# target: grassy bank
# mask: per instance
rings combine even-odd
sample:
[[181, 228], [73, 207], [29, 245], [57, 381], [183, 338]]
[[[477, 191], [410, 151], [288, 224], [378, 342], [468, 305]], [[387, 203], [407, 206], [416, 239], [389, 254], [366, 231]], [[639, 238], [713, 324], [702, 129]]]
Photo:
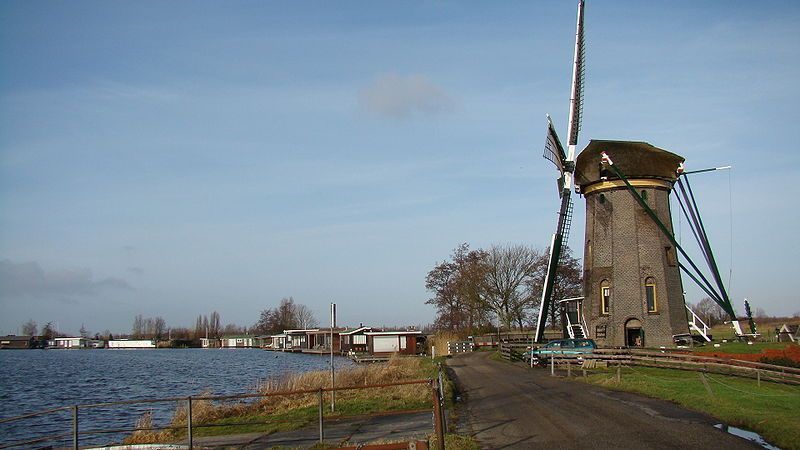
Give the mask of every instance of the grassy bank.
[[630, 391], [675, 402], [689, 409], [706, 413], [726, 424], [757, 432], [770, 442], [784, 449], [800, 449], [800, 387], [764, 382], [760, 385], [754, 380], [718, 375], [707, 375], [705, 384], [698, 373], [678, 370], [634, 367], [622, 369], [620, 383], [616, 382], [616, 369], [601, 371], [597, 370], [589, 371], [586, 379], [579, 377], [574, 379], [604, 386], [611, 389]]
[[[192, 415], [195, 436], [222, 435], [255, 432], [267, 433], [294, 430], [315, 424], [318, 418], [318, 394], [284, 395], [261, 398], [248, 402], [222, 402], [207, 400], [197, 400], [193, 402]], [[432, 408], [431, 388], [427, 383], [387, 387], [340, 391], [336, 392], [336, 413], [330, 413], [330, 394], [325, 394], [325, 418], [333, 418], [385, 412]], [[366, 386], [435, 378], [438, 372], [436, 362], [428, 358], [394, 358], [386, 363], [358, 366], [336, 372], [336, 386]], [[325, 371], [288, 374], [283, 377], [269, 380], [259, 388], [259, 393], [266, 394], [291, 391], [313, 390], [330, 387], [330, 373]], [[185, 429], [160, 431], [153, 430], [150, 415], [144, 415], [136, 426], [140, 429], [123, 441], [128, 444], [140, 443], [171, 442], [184, 438], [186, 434]], [[179, 407], [174, 413], [169, 425], [175, 427], [187, 427], [187, 412], [185, 407]], [[451, 385], [445, 381], [446, 395], [451, 396]], [[201, 427], [210, 424], [216, 425], [212, 427]]]

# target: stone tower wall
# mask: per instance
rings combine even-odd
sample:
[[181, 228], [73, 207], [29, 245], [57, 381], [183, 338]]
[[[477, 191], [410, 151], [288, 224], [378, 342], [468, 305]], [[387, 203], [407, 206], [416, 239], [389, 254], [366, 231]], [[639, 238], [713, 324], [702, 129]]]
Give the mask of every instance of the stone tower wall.
[[[649, 347], [673, 344], [673, 334], [689, 333], [681, 281], [674, 247], [624, 186], [592, 192], [586, 196], [586, 236], [584, 260], [584, 289], [585, 297], [583, 309], [589, 333], [601, 346], [625, 346], [625, 323], [631, 319], [639, 320], [644, 334], [644, 345]], [[639, 193], [644, 191], [649, 205], [668, 228], [672, 229], [668, 189], [659, 187], [636, 188]], [[657, 312], [648, 312], [644, 283], [649, 278], [655, 279], [656, 289]], [[605, 279], [611, 287], [611, 299], [608, 315], [600, 313], [601, 284]]]

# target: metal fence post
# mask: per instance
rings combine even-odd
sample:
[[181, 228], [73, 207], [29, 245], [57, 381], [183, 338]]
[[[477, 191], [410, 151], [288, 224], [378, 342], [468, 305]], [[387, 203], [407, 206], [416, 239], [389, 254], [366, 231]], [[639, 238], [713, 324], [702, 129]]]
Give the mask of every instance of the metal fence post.
[[443, 421], [442, 414], [441, 405], [439, 401], [439, 390], [434, 382], [431, 382], [432, 390], [432, 398], [434, 406], [434, 425], [438, 443], [437, 447], [441, 450], [445, 448], [444, 440], [444, 436]]
[[321, 387], [318, 392], [318, 410], [319, 432], [319, 442], [322, 443], [324, 442], [324, 427], [323, 423], [324, 405], [323, 389]]
[[188, 445], [189, 449], [193, 449], [193, 440], [192, 417], [192, 398], [190, 395], [187, 399], [187, 423], [188, 441]]
[[554, 369], [554, 354], [551, 353], [551, 360], [550, 364], [551, 372], [551, 376], [555, 376]]
[[74, 405], [72, 408], [73, 424], [73, 450], [79, 450], [79, 434], [78, 411], [78, 405]]

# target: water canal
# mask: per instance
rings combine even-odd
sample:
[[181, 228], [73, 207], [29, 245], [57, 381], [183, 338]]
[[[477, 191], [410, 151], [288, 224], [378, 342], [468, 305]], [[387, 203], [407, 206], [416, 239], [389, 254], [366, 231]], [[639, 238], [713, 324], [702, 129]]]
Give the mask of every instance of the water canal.
[[[260, 382], [288, 373], [329, 369], [329, 358], [325, 356], [271, 352], [255, 349], [160, 349], [156, 350], [36, 350], [0, 351], [0, 419], [52, 408], [82, 404], [164, 397], [186, 396], [209, 392], [217, 396], [253, 392]], [[164, 423], [175, 409], [175, 403], [158, 403], [122, 408], [92, 410], [80, 414], [81, 429], [131, 427], [144, 411], [152, 410], [156, 423]], [[42, 435], [71, 432], [71, 417], [68, 410], [61, 413], [1, 424], [0, 432], [3, 441], [32, 438]], [[122, 439], [119, 435], [81, 438], [81, 444], [105, 443]], [[337, 368], [352, 364], [345, 358], [336, 358]]]

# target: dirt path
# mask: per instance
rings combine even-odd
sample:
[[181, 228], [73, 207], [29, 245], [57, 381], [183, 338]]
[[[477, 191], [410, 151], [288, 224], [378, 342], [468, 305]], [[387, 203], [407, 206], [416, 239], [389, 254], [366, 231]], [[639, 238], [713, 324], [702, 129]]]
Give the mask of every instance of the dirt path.
[[713, 427], [716, 421], [708, 416], [686, 410], [672, 403], [628, 393], [607, 390], [597, 386], [550, 377], [548, 369], [530, 369], [523, 366], [491, 360], [487, 351], [455, 356], [448, 363], [464, 398], [457, 409], [459, 432], [475, 437], [483, 448], [496, 449], [539, 448], [591, 448], [608, 449], [630, 448], [645, 449], [668, 448], [723, 448], [727, 450], [761, 448], [745, 440], [725, 433]]

